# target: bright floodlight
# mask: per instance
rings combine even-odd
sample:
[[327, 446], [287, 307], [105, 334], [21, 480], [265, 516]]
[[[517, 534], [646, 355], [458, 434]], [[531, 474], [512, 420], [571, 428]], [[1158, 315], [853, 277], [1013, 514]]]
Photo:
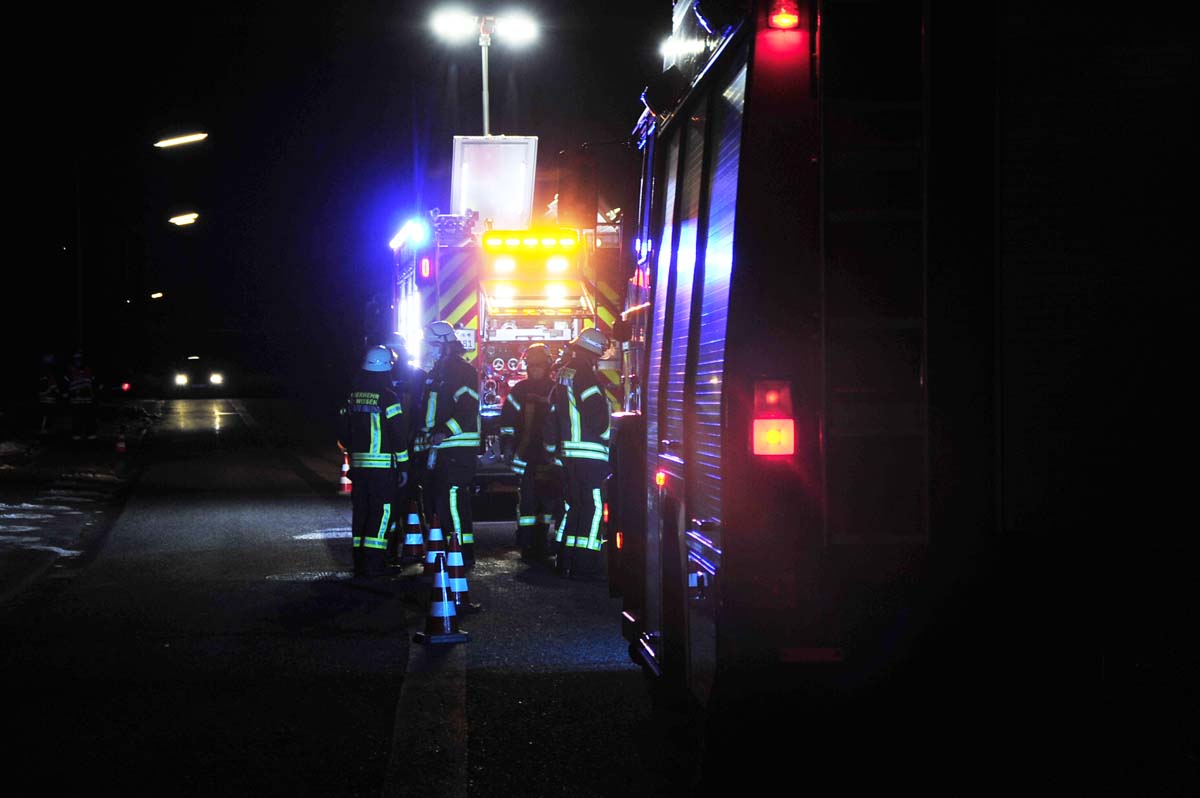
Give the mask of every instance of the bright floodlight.
[[163, 292], [155, 292], [150, 294], [150, 299], [162, 299], [164, 296]]
[[524, 45], [536, 40], [538, 33], [537, 23], [529, 16], [522, 13], [512, 13], [496, 18], [496, 33], [500, 41], [510, 45], [519, 46]]
[[198, 218], [198, 213], [188, 213], [182, 215], [170, 218], [168, 221], [172, 224], [179, 226], [189, 225], [195, 223]]
[[476, 17], [460, 9], [445, 9], [437, 12], [433, 15], [431, 23], [434, 32], [438, 37], [455, 42], [468, 40], [480, 32], [479, 24]]
[[177, 137], [160, 140], [153, 145], [159, 148], [168, 148], [198, 142], [207, 138], [208, 133], [194, 133]]

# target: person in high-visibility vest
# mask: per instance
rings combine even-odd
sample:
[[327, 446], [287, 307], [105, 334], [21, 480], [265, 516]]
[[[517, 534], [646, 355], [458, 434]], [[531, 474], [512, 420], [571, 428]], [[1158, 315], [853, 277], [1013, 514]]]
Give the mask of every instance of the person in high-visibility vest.
[[601, 494], [602, 483], [609, 473], [609, 442], [611, 434], [609, 405], [597, 370], [598, 362], [608, 348], [609, 342], [599, 330], [592, 328], [584, 331], [568, 345], [568, 360], [556, 371], [557, 384], [551, 395], [551, 408], [544, 427], [545, 449], [548, 454], [556, 454], [565, 465], [567, 510], [559, 534], [556, 570], [565, 577], [599, 575], [601, 570], [603, 500]]
[[402, 406], [391, 386], [392, 355], [386, 346], [374, 346], [367, 350], [360, 371], [355, 375], [344, 405], [340, 410], [342, 425], [340, 444], [349, 452], [352, 493], [352, 557], [355, 577], [372, 577], [384, 574], [388, 532], [397, 488], [407, 482], [408, 458], [406, 421]]
[[547, 345], [535, 342], [523, 353], [528, 377], [514, 384], [506, 397], [500, 416], [500, 433], [504, 450], [514, 472], [520, 476], [516, 541], [523, 559], [542, 559], [546, 554], [547, 530], [561, 503], [561, 482], [560, 467], [544, 448], [543, 428], [550, 405], [550, 395], [556, 385], [549, 375], [553, 359]]
[[84, 437], [90, 440], [97, 439], [96, 381], [92, 370], [84, 361], [84, 356], [81, 351], [75, 353], [66, 374], [67, 380], [68, 401], [70, 405], [73, 422], [72, 427], [72, 438], [77, 441]]
[[425, 341], [437, 358], [429, 377], [424, 420], [430, 448], [429, 468], [432, 473], [435, 510], [444, 531], [450, 529], [458, 535], [465, 565], [473, 567], [475, 556], [471, 504], [471, 490], [475, 475], [480, 444], [480, 421], [477, 371], [461, 357], [465, 351], [450, 323], [436, 320], [425, 328]]

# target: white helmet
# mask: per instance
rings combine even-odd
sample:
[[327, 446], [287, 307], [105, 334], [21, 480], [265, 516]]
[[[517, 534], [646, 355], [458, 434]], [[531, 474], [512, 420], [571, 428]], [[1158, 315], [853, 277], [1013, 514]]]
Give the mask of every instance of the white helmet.
[[392, 353], [386, 346], [378, 345], [368, 349], [365, 355], [362, 365], [362, 370], [370, 372], [390, 372], [394, 362]]
[[425, 327], [425, 337], [428, 342], [449, 343], [457, 341], [453, 326], [448, 321], [440, 320], [431, 323]]
[[582, 331], [570, 344], [571, 346], [593, 354], [598, 357], [602, 357], [609, 345], [608, 341], [605, 335], [597, 329], [593, 328], [589, 328]]

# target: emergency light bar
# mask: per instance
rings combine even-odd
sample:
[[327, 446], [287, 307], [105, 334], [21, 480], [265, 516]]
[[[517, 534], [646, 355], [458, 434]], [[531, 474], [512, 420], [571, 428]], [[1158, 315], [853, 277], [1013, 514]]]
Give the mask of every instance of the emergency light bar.
[[578, 244], [577, 235], [572, 231], [560, 230], [502, 231], [494, 230], [484, 234], [483, 243], [484, 251], [493, 252], [539, 249], [547, 250], [573, 250]]

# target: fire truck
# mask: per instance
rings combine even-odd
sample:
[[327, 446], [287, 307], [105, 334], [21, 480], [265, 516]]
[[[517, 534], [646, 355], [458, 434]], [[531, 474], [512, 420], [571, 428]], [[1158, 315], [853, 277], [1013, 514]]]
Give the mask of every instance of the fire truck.
[[[498, 417], [509, 389], [526, 376], [523, 352], [534, 342], [546, 343], [555, 354], [584, 329], [597, 326], [608, 334], [620, 311], [621, 297], [617, 258], [621, 248], [620, 227], [600, 215], [594, 224], [570, 227], [534, 218], [534, 191], [538, 139], [534, 136], [455, 136], [450, 213], [432, 209], [427, 220], [410, 221], [392, 244], [396, 254], [394, 303], [397, 328], [407, 338], [413, 358], [420, 358], [423, 327], [440, 318], [453, 324], [469, 361], [478, 368], [482, 441], [479, 469], [480, 480], [504, 482], [511, 475], [500, 457]], [[621, 401], [618, 362], [605, 362], [614, 405]]]
[[[645, 108], [633, 132], [642, 156], [641, 190], [620, 332], [625, 402], [614, 420], [605, 519], [610, 593], [621, 600], [623, 633], [658, 702], [699, 712], [710, 733], [708, 751], [734, 769], [752, 759], [779, 768], [796, 756], [877, 765], [880, 752], [954, 751], [969, 758], [968, 741], [999, 745], [986, 714], [1030, 709], [1038, 678], [1018, 639], [1063, 651], [1061, 630], [1039, 622], [1034, 583], [1052, 593], [1053, 578], [1009, 583], [1030, 574], [1030, 561], [996, 555], [1000, 510], [1032, 516], [1021, 495], [1001, 493], [1002, 475], [1019, 478], [1023, 463], [1000, 460], [997, 345], [1012, 317], [997, 305], [989, 140], [968, 132], [973, 119], [989, 131], [988, 92], [975, 92], [953, 65], [974, 62], [971, 50], [952, 36], [932, 37], [928, 2], [675, 2], [663, 68], [641, 94]], [[937, 740], [907, 725], [916, 717], [937, 717]], [[941, 19], [957, 25], [968, 11], [945, 8]], [[944, 59], [933, 84], [930, 43]], [[1035, 464], [1038, 442], [1021, 437]]]

